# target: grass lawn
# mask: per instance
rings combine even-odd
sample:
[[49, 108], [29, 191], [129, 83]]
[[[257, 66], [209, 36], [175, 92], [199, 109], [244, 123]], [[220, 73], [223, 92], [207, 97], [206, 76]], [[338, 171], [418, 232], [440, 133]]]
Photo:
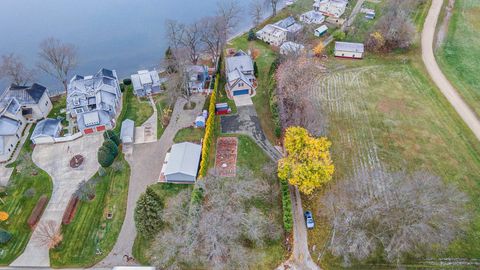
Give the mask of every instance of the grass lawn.
[[140, 99], [135, 96], [133, 92], [133, 86], [132, 85], [125, 87], [125, 91], [123, 94], [123, 106], [121, 114], [118, 118], [116, 128], [115, 126], [115, 131], [119, 132], [121, 128], [121, 123], [126, 119], [130, 119], [135, 122], [135, 126], [139, 126], [143, 124], [153, 113], [153, 108], [152, 108], [148, 99]]
[[450, 21], [447, 37], [442, 47], [436, 51], [436, 57], [439, 64], [447, 77], [474, 111], [480, 116], [480, 36], [477, 31], [480, 27], [480, 1], [474, 0], [456, 0], [454, 11]]
[[[116, 161], [111, 167], [106, 169], [106, 173], [102, 178], [97, 173], [94, 177], [99, 179], [96, 188], [96, 195], [93, 200], [86, 202], [80, 202], [75, 217], [69, 225], [62, 225], [63, 240], [59, 247], [53, 249], [50, 253], [51, 263], [53, 267], [88, 267], [93, 265], [98, 262], [106, 256], [114, 246], [124, 220], [127, 200], [127, 195], [130, 173], [130, 168], [128, 164], [124, 159], [121, 153]], [[112, 213], [113, 217], [107, 220], [107, 213]]]
[[[22, 253], [30, 238], [32, 232], [27, 224], [27, 220], [40, 197], [45, 194], [50, 198], [52, 190], [52, 184], [50, 176], [35, 165], [31, 159], [32, 150], [30, 140], [27, 139], [16, 161], [10, 165], [15, 167], [8, 186], [6, 190], [6, 195], [1, 197], [3, 201], [0, 205], [0, 210], [7, 212], [10, 216], [8, 221], [0, 223], [0, 228], [4, 229], [12, 234], [12, 238], [8, 243], [0, 245], [0, 249], [4, 252], [0, 257], [0, 265], [8, 265], [17, 257]], [[31, 130], [33, 133], [34, 126]]]
[[[48, 115], [47, 117], [50, 118], [56, 119], [59, 117], [63, 118], [62, 123], [63, 126], [68, 126], [68, 122], [66, 119], [66, 95], [61, 95], [56, 97], [52, 98], [52, 105], [53, 105], [52, 109]], [[63, 110], [65, 112], [60, 112]]]
[[[149, 265], [149, 259], [147, 253], [152, 243], [153, 239], [146, 239], [141, 236], [138, 233], [133, 246], [133, 256], [140, 264], [145, 265]], [[184, 189], [191, 189], [194, 187], [191, 185], [183, 185], [168, 183], [159, 183], [151, 186], [159, 196], [163, 198], [166, 202], [169, 198], [174, 196]]]
[[[167, 96], [162, 94], [163, 95], [156, 95], [153, 97], [154, 99], [157, 111], [157, 139], [160, 139], [166, 127], [167, 126], [164, 126], [162, 122], [162, 118], [164, 113], [164, 109], [165, 109], [169, 106], [168, 103]], [[172, 110], [173, 112], [173, 108], [171, 108]]]
[[189, 128], [185, 128], [178, 131], [174, 138], [174, 142], [176, 143], [187, 142], [195, 142], [200, 143], [203, 137], [204, 137], [205, 129], [203, 128], [199, 128], [187, 127]]
[[[313, 98], [325, 109], [329, 122], [328, 137], [333, 141], [332, 154], [336, 168], [334, 182], [352, 176], [354, 169], [366, 164], [382, 163], [390, 171], [406, 170], [410, 172], [421, 170], [428, 170], [441, 177], [444, 181], [454, 183], [471, 198], [468, 209], [473, 215], [473, 220], [466, 235], [453, 243], [445, 254], [437, 254], [437, 258], [478, 258], [480, 254], [480, 187], [478, 176], [480, 169], [480, 146], [471, 132], [461, 120], [447, 101], [425, 74], [421, 60], [413, 54], [410, 62], [404, 63], [405, 55], [379, 58], [373, 57], [360, 61], [330, 60], [329, 67], [339, 69], [327, 75]], [[316, 251], [312, 252], [312, 256], [316, 261], [330, 237], [329, 225], [318, 217], [316, 229], [309, 231], [309, 247], [316, 246]], [[304, 209], [314, 210], [314, 216], [321, 217], [321, 208], [320, 200], [323, 189], [304, 199]], [[318, 261], [324, 269], [332, 269], [340, 266], [338, 261], [327, 254]], [[372, 258], [371, 263], [382, 262], [382, 258]], [[329, 86], [328, 82], [334, 82], [335, 87]]]

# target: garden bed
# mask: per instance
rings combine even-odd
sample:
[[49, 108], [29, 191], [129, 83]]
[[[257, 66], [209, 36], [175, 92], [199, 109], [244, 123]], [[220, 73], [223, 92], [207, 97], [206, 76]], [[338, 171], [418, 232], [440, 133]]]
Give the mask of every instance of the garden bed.
[[232, 177], [236, 176], [236, 165], [237, 157], [238, 139], [235, 137], [221, 137], [217, 139], [216, 149], [215, 170], [217, 175], [223, 177]]

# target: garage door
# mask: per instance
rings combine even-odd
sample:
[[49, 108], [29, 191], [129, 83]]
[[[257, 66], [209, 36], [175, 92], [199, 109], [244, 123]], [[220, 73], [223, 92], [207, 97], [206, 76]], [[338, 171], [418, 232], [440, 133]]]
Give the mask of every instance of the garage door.
[[96, 129], [98, 132], [103, 131], [106, 129], [105, 126], [101, 125], [103, 126], [100, 126], [96, 127]]
[[242, 95], [246, 95], [249, 94], [249, 90], [247, 89], [243, 89], [245, 90], [238, 90], [234, 91], [234, 96]]
[[86, 128], [88, 129], [84, 129], [84, 133], [87, 134], [92, 134], [94, 132], [92, 128]]

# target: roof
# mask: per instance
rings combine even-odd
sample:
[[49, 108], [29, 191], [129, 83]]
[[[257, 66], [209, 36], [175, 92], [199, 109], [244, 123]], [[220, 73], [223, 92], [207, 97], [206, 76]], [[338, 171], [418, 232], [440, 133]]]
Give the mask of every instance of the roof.
[[6, 136], [15, 135], [21, 125], [19, 122], [9, 117], [4, 116], [0, 116], [0, 136]]
[[253, 66], [253, 62], [251, 58], [248, 54], [242, 54], [238, 56], [227, 57], [226, 62], [226, 68], [227, 73], [231, 72], [237, 69], [242, 72], [247, 71], [252, 71], [254, 70]]
[[85, 113], [83, 117], [84, 122], [86, 126], [91, 126], [99, 124], [100, 122], [98, 111], [93, 111], [91, 112]]
[[310, 10], [302, 14], [300, 18], [302, 19], [307, 23], [320, 22], [324, 20], [325, 18], [325, 16], [320, 12], [318, 12], [314, 10]]
[[328, 30], [328, 27], [325, 25], [323, 25], [314, 30], [316, 31], [320, 33], [321, 33]]
[[53, 137], [57, 136], [58, 132], [61, 127], [60, 122], [61, 124], [61, 120], [47, 118], [37, 123], [37, 124], [31, 136], [31, 139], [34, 139], [38, 137], [46, 136]]
[[360, 43], [341, 42], [335, 42], [335, 50], [353, 52], [358, 52], [363, 53], [364, 51], [364, 44]]
[[296, 22], [293, 16], [290, 16], [277, 22], [274, 25], [281, 27], [285, 29], [286, 29], [292, 25], [296, 23]]
[[146, 88], [148, 88], [156, 86], [160, 86], [161, 82], [160, 78], [157, 71], [155, 70], [150, 71], [148, 70], [140, 70], [135, 74], [131, 75], [132, 83], [135, 91], [136, 90], [146, 90]]
[[5, 153], [4, 148], [4, 136], [0, 136], [0, 155], [3, 155]]
[[179, 173], [195, 177], [197, 176], [198, 168], [199, 163], [201, 154], [201, 146], [193, 143], [187, 142], [183, 142], [185, 143], [174, 144], [171, 149], [169, 159], [165, 170], [164, 175], [169, 175]]
[[257, 32], [257, 35], [260, 35], [264, 33], [274, 36], [278, 37], [279, 35], [283, 33], [288, 32], [288, 30], [279, 26], [271, 24], [269, 24]]
[[6, 99], [15, 97], [20, 104], [37, 104], [45, 93], [47, 89], [43, 86], [39, 84], [34, 83], [33, 85], [29, 86], [20, 86], [13, 84], [2, 94], [2, 99]]
[[105, 125], [110, 124], [111, 118], [107, 112], [103, 110], [94, 110], [96, 111], [92, 111], [85, 113], [83, 113], [78, 116], [77, 123], [80, 130], [90, 127], [88, 126]]
[[122, 140], [126, 137], [130, 137], [133, 141], [134, 135], [135, 125], [133, 120], [129, 119], [127, 119], [122, 122], [120, 137]]

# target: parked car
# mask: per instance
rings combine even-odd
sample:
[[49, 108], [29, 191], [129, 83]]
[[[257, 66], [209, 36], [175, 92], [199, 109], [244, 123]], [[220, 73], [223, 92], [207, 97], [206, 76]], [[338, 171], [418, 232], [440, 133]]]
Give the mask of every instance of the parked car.
[[306, 223], [306, 227], [309, 229], [313, 229], [315, 224], [314, 223], [313, 216], [311, 212], [310, 211], [306, 211], [304, 214], [305, 219]]

